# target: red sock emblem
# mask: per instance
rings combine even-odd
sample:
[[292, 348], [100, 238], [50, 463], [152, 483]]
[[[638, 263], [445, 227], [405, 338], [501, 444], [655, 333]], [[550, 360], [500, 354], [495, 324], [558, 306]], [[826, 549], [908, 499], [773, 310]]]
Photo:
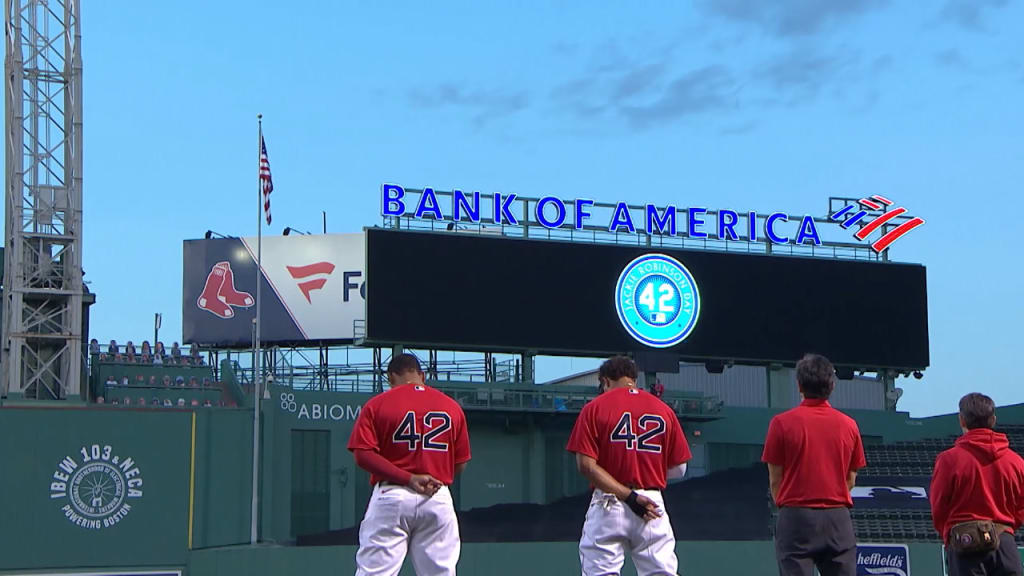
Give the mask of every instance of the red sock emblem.
[[254, 304], [254, 300], [249, 293], [237, 291], [234, 286], [233, 273], [228, 262], [221, 262], [214, 267], [222, 267], [224, 270], [224, 280], [219, 293], [221, 300], [231, 306], [248, 308]]
[[230, 305], [223, 301], [219, 295], [222, 287], [225, 283], [226, 270], [230, 270], [225, 266], [220, 265], [226, 263], [219, 263], [213, 267], [208, 276], [203, 291], [197, 301], [198, 307], [214, 314], [221, 318], [225, 319], [233, 317], [234, 313]]

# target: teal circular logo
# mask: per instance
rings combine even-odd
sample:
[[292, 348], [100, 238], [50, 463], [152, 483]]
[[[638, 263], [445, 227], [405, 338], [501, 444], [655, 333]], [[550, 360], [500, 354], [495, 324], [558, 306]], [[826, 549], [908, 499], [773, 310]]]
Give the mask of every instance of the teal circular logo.
[[698, 320], [700, 308], [700, 296], [695, 280], [687, 268], [674, 258], [661, 254], [648, 254], [634, 259], [623, 270], [619, 277], [615, 291], [615, 303], [619, 319], [626, 330], [636, 340], [648, 346], [660, 348], [670, 347], [684, 340], [691, 334]]

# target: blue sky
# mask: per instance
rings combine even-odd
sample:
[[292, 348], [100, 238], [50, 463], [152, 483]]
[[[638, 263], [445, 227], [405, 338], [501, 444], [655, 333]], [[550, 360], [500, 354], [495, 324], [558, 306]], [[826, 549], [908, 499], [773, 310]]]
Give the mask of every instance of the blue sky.
[[[1024, 5], [1006, 0], [834, 1], [701, 0], [683, 3], [644, 3], [628, 10], [614, 3], [345, 3], [215, 2], [201, 6], [169, 2], [85, 2], [83, 8], [85, 139], [85, 270], [97, 299], [91, 330], [96, 337], [140, 340], [152, 334], [152, 312], [164, 312], [164, 334], [180, 335], [182, 241], [211, 229], [236, 236], [255, 233], [256, 113], [262, 113], [275, 182], [273, 234], [288, 226], [317, 231], [325, 209], [330, 232], [353, 232], [378, 221], [380, 183], [545, 195], [824, 214], [827, 197], [882, 194], [896, 199], [929, 222], [894, 245], [893, 258], [928, 266], [932, 366], [921, 381], [905, 381], [901, 407], [919, 415], [953, 411], [960, 394], [976, 389], [991, 393], [999, 403], [1024, 402], [1021, 369], [1024, 282], [1018, 238], [1024, 176]], [[586, 364], [565, 362], [543, 368], [551, 376]]]

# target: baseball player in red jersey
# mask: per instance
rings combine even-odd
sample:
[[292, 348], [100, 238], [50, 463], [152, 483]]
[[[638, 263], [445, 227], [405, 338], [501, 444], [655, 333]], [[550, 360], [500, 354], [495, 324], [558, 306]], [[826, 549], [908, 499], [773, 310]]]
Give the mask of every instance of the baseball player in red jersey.
[[370, 399], [362, 408], [348, 443], [358, 466], [370, 472], [374, 489], [359, 531], [360, 546], [356, 556], [357, 576], [391, 576], [399, 574], [408, 550], [417, 576], [438, 576], [455, 575], [461, 547], [457, 519], [448, 487], [470, 460], [470, 448], [465, 417], [460, 405], [441, 392], [426, 385], [419, 361], [412, 354], [402, 354], [393, 358], [387, 367], [391, 389]]
[[669, 406], [655, 396], [636, 387], [637, 367], [631, 359], [620, 356], [606, 360], [598, 370], [602, 393], [583, 408], [571, 434], [567, 449], [576, 454], [578, 469], [595, 487], [579, 544], [583, 576], [619, 574], [625, 559], [625, 549], [629, 550], [639, 576], [675, 575], [678, 564], [672, 527], [665, 513], [661, 490], [665, 488], [668, 479], [682, 477], [691, 453], [676, 415]]

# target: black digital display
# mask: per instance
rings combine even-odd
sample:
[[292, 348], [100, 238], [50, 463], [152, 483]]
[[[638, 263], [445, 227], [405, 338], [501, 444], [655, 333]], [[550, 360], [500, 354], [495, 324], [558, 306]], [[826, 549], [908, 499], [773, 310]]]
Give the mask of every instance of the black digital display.
[[[466, 350], [527, 351], [539, 354], [594, 356], [645, 351], [677, 354], [681, 360], [792, 364], [807, 351], [826, 355], [837, 365], [851, 368], [917, 370], [929, 365], [926, 271], [922, 265], [848, 260], [517, 239], [453, 233], [367, 229], [367, 343]], [[659, 255], [655, 260], [681, 264], [689, 277], [681, 287], [700, 302], [679, 298], [679, 289], [641, 279], [626, 299], [621, 291], [630, 284], [626, 269], [646, 255]], [[659, 322], [686, 327], [660, 345], [645, 343], [627, 324], [650, 328]], [[617, 302], [635, 306], [641, 313], [624, 318]]]

